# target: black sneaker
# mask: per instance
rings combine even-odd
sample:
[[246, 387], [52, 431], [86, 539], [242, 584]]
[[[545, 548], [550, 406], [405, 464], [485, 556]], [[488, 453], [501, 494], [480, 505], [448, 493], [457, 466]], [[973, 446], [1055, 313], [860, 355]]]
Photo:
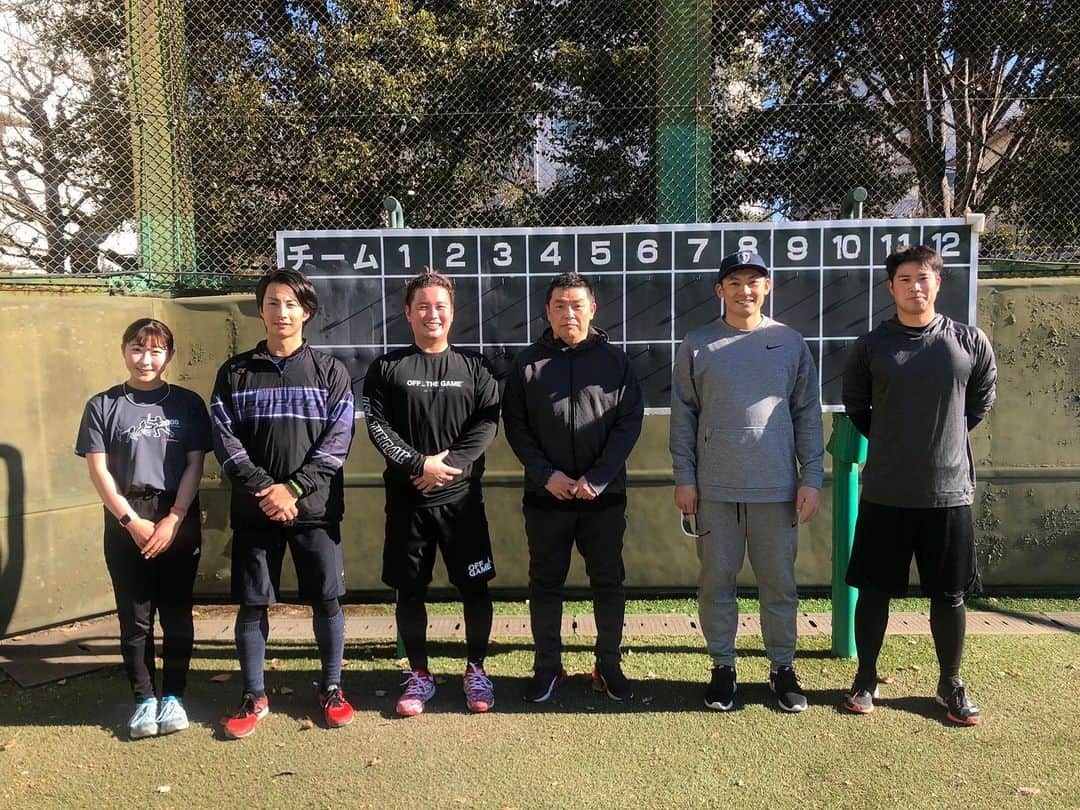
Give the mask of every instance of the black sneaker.
[[861, 680], [857, 677], [853, 684], [851, 689], [842, 702], [843, 708], [852, 713], [859, 714], [870, 714], [874, 709], [874, 702], [879, 696], [876, 679], [872, 682], [868, 680]]
[[557, 670], [543, 670], [535, 672], [526, 687], [524, 698], [526, 702], [543, 703], [550, 699], [556, 689], [566, 683], [569, 677], [565, 670], [561, 668]]
[[592, 686], [595, 692], [605, 692], [609, 698], [620, 702], [631, 700], [634, 695], [631, 683], [625, 676], [618, 661], [611, 661], [603, 663], [597, 659], [592, 674]]
[[804, 711], [807, 707], [807, 699], [794, 668], [790, 666], [783, 666], [774, 671], [770, 672], [769, 681], [770, 690], [777, 696], [778, 704], [781, 709], [788, 712], [797, 713]]
[[966, 690], [963, 684], [956, 684], [945, 683], [939, 684], [936, 699], [938, 703], [946, 708], [946, 715], [949, 720], [957, 724], [968, 726], [978, 725], [981, 721], [981, 715], [980, 711], [966, 694]]
[[730, 666], [717, 666], [712, 668], [711, 681], [706, 691], [705, 706], [720, 711], [729, 711], [734, 708], [735, 702], [734, 698], [737, 688], [737, 679], [735, 667]]

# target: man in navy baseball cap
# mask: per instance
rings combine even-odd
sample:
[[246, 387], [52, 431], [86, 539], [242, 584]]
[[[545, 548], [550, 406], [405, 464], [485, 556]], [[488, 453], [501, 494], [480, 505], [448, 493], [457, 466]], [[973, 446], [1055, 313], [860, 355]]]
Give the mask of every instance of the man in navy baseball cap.
[[763, 308], [772, 285], [766, 263], [755, 251], [742, 250], [722, 259], [714, 292], [724, 306], [722, 317], [686, 334], [678, 350], [672, 381], [669, 443], [675, 480], [674, 501], [688, 525], [696, 514], [696, 540], [700, 563], [699, 618], [713, 668], [704, 703], [713, 710], [733, 710], [737, 688], [735, 639], [738, 623], [736, 577], [748, 552], [758, 586], [763, 640], [770, 667], [769, 684], [781, 710], [797, 713], [807, 709], [807, 697], [794, 668], [797, 634], [798, 597], [794, 572], [800, 523], [809, 522], [819, 510], [824, 451], [818, 372], [802, 334], [764, 315]]
[[725, 257], [721, 262], [718, 273], [717, 283], [722, 283], [727, 276], [734, 272], [744, 269], [758, 270], [761, 274], [768, 275], [769, 269], [762, 257], [756, 252], [744, 250], [740, 250]]

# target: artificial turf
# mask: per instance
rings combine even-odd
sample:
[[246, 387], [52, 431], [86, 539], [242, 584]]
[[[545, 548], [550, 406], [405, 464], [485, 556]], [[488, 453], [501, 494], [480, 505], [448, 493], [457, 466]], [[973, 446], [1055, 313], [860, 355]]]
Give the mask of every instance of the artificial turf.
[[[392, 641], [347, 644], [344, 686], [358, 713], [355, 722], [345, 729], [325, 729], [313, 697], [318, 664], [311, 644], [278, 644], [270, 647], [267, 677], [272, 711], [251, 739], [225, 743], [217, 732], [217, 720], [240, 697], [234, 650], [227, 644], [199, 644], [186, 700], [193, 727], [170, 737], [128, 742], [123, 733], [130, 700], [121, 670], [114, 668], [27, 691], [9, 681], [0, 683], [0, 806], [7, 807], [482, 807], [913, 807], [1080, 806], [1080, 737], [1078, 733], [1080, 642], [1075, 634], [970, 637], [963, 674], [986, 719], [980, 728], [952, 728], [931, 699], [937, 675], [930, 638], [889, 636], [879, 670], [887, 677], [878, 711], [866, 717], [847, 716], [836, 708], [854, 673], [854, 662], [830, 658], [826, 637], [800, 640], [798, 667], [812, 705], [800, 717], [779, 712], [763, 682], [768, 672], [759, 637], [739, 638], [740, 707], [729, 715], [707, 711], [701, 701], [708, 664], [697, 639], [627, 638], [624, 668], [637, 682], [636, 700], [623, 706], [590, 691], [583, 673], [541, 707], [523, 703], [520, 697], [532, 661], [529, 641], [494, 643], [487, 664], [499, 697], [491, 715], [468, 716], [461, 696], [462, 643], [433, 642], [432, 670], [444, 679], [426, 714], [406, 720], [393, 716], [400, 667]], [[569, 670], [584, 673], [592, 665], [588, 646], [577, 642], [564, 655]]]

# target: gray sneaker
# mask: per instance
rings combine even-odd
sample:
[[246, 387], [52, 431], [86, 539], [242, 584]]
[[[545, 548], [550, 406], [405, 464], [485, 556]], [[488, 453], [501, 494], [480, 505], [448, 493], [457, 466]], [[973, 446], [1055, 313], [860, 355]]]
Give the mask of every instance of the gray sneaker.
[[157, 733], [162, 735], [177, 732], [188, 728], [189, 722], [186, 712], [180, 700], [173, 696], [165, 696], [159, 704], [157, 715]]
[[129, 721], [129, 737], [133, 740], [156, 735], [158, 731], [158, 725], [157, 718], [158, 706], [156, 698], [148, 698], [138, 703]]

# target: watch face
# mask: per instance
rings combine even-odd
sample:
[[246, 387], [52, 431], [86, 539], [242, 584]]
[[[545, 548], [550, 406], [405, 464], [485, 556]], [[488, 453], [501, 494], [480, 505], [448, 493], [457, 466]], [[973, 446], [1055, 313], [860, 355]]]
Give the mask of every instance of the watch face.
[[132, 518], [130, 513], [125, 513], [119, 520], [120, 525], [125, 527], [131, 522]]

